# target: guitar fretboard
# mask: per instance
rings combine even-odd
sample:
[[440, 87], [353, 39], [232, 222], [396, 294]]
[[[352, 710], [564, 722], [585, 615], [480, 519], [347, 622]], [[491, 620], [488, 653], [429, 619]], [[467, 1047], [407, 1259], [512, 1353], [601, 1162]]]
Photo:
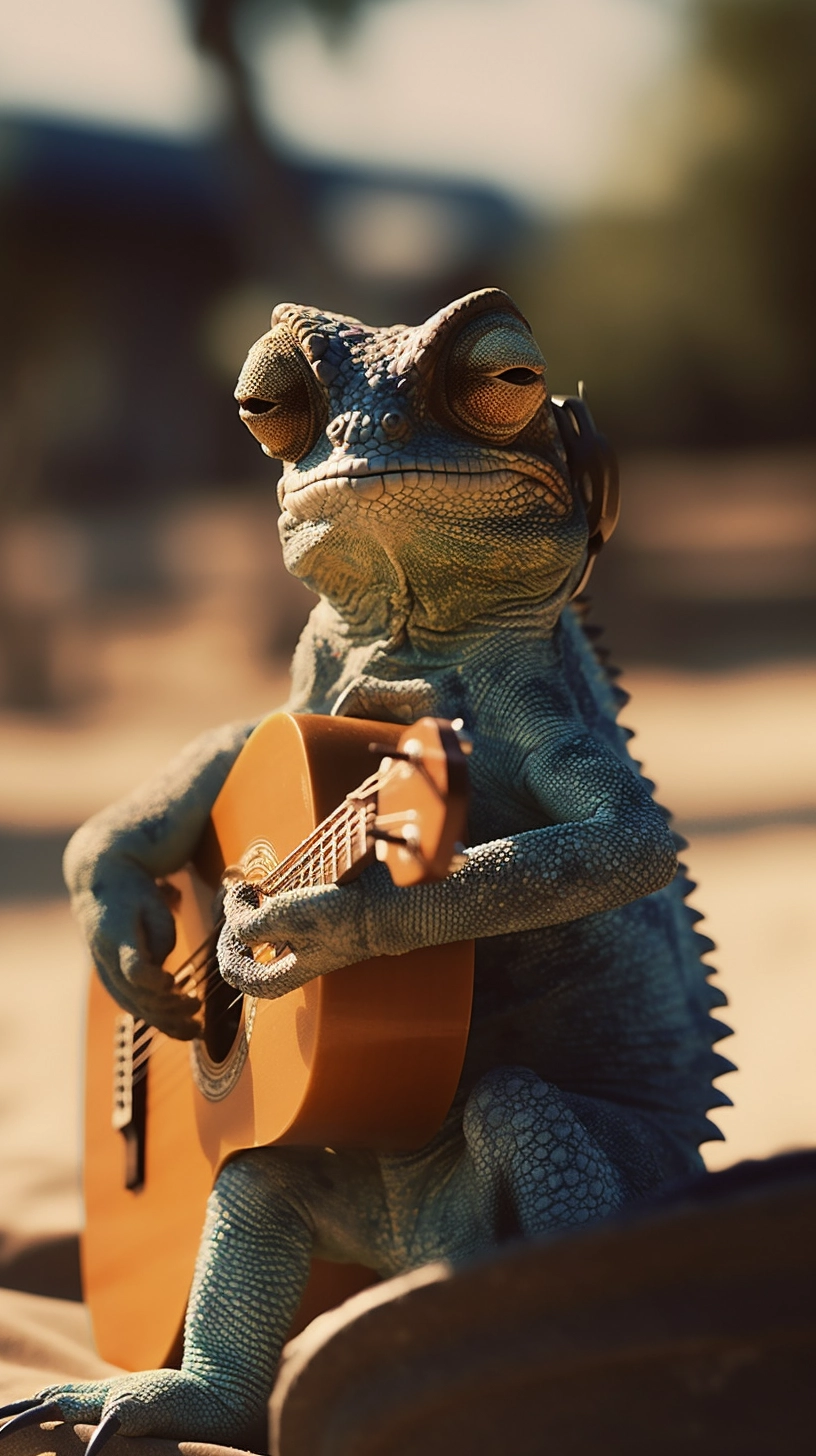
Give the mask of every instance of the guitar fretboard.
[[356, 794], [350, 796], [318, 826], [316, 830], [282, 861], [256, 888], [263, 894], [270, 895], [297, 888], [336, 883], [368, 856], [370, 841], [369, 837], [375, 811], [375, 791], [363, 785]]

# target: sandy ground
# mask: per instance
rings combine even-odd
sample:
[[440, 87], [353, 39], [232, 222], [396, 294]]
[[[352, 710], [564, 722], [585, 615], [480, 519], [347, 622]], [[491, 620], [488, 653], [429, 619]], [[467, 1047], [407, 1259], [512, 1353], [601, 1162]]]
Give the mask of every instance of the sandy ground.
[[[708, 915], [704, 928], [719, 944], [711, 958], [732, 1003], [726, 1016], [737, 1033], [722, 1047], [741, 1067], [726, 1083], [736, 1106], [717, 1115], [728, 1140], [705, 1149], [710, 1167], [816, 1142], [816, 979], [813, 975], [816, 850], [816, 764], [812, 727], [816, 713], [816, 665], [752, 670], [722, 677], [641, 671], [625, 678], [634, 699], [623, 720], [638, 726], [637, 749], [691, 842], [686, 858], [700, 887], [693, 899]], [[21, 863], [15, 844], [47, 842], [52, 862], [60, 835], [149, 772], [199, 729], [225, 718], [254, 715], [282, 701], [286, 679], [252, 662], [223, 614], [212, 612], [191, 623], [121, 633], [109, 645], [112, 689], [104, 704], [82, 722], [37, 724], [19, 717], [0, 718], [0, 831], [5, 833], [9, 885]], [[0, 969], [4, 1003], [0, 1027], [0, 1229], [31, 1233], [59, 1232], [80, 1226], [78, 1183], [83, 1000], [87, 964], [52, 869], [38, 877], [35, 852], [33, 873], [0, 901]]]

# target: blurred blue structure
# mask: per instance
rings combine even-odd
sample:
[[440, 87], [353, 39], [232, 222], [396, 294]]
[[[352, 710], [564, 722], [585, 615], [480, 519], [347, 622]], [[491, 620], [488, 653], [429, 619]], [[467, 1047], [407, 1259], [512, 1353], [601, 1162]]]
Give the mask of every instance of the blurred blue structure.
[[[0, 501], [23, 508], [46, 501], [73, 509], [114, 507], [202, 485], [247, 478], [258, 467], [236, 420], [229, 383], [249, 341], [261, 328], [272, 304], [298, 286], [271, 246], [261, 277], [248, 261], [241, 230], [247, 226], [246, 194], [258, 180], [235, 165], [235, 153], [216, 142], [189, 144], [21, 117], [0, 120], [0, 313], [5, 343], [2, 378], [9, 442], [0, 461]], [[286, 193], [297, 193], [301, 211], [327, 262], [322, 303], [370, 318], [421, 317], [450, 297], [491, 279], [526, 225], [519, 207], [491, 188], [403, 175], [287, 164]], [[287, 230], [285, 203], [275, 227]]]

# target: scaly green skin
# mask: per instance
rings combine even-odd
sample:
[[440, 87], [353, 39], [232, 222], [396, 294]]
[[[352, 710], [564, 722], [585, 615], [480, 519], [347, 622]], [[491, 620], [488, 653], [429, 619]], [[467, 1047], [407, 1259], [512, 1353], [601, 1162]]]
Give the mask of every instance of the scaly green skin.
[[[513, 309], [498, 291], [461, 300], [417, 329], [368, 329], [353, 321], [286, 304], [272, 317], [289, 325], [326, 394], [326, 426], [303, 459], [285, 466], [279, 489], [284, 560], [322, 596], [296, 651], [290, 709], [410, 721], [425, 713], [462, 718], [472, 738], [470, 843], [466, 866], [441, 884], [397, 889], [378, 865], [352, 885], [286, 893], [258, 909], [251, 895], [231, 892], [219, 956], [227, 980], [254, 995], [277, 996], [319, 974], [369, 956], [477, 936], [476, 988], [472, 1029], [459, 1093], [443, 1129], [426, 1149], [403, 1157], [284, 1148], [248, 1152], [223, 1170], [212, 1196], [189, 1312], [183, 1369], [49, 1390], [67, 1420], [94, 1420], [115, 1411], [123, 1432], [236, 1442], [261, 1418], [283, 1341], [313, 1254], [365, 1263], [387, 1276], [436, 1258], [469, 1258], [510, 1235], [533, 1235], [599, 1218], [675, 1177], [700, 1169], [699, 1142], [716, 1135], [705, 1110], [728, 1100], [710, 1084], [729, 1064], [711, 1050], [723, 1030], [708, 1014], [724, 998], [709, 986], [699, 953], [711, 944], [695, 934], [665, 815], [654, 803], [615, 722], [620, 696], [599, 666], [569, 599], [583, 565], [588, 534], [548, 405], [508, 444], [486, 444], [453, 425], [434, 393], [450, 338], [479, 311]], [[104, 981], [123, 1004], [182, 1036], [192, 1031], [156, 970], [169, 947], [170, 923], [152, 883], [187, 860], [249, 725], [205, 736], [155, 784], [86, 825], [68, 848], [67, 876]], [[263, 341], [250, 353], [238, 394], [262, 392], [266, 366]], [[291, 948], [275, 967], [256, 966], [247, 945], [258, 938]]]

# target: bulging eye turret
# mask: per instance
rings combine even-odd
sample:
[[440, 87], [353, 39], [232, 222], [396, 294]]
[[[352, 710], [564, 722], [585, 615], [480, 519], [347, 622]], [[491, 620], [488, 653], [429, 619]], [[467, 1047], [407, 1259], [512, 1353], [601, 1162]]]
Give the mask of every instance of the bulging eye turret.
[[482, 440], [505, 443], [521, 432], [530, 422], [546, 400], [545, 362], [529, 330], [521, 319], [508, 313], [498, 312], [477, 316], [457, 334], [437, 364], [431, 401], [431, 409], [441, 419]]
[[294, 463], [308, 453], [321, 433], [327, 418], [326, 398], [291, 330], [285, 322], [277, 324], [252, 346], [242, 369], [235, 392], [241, 418], [268, 455]]

